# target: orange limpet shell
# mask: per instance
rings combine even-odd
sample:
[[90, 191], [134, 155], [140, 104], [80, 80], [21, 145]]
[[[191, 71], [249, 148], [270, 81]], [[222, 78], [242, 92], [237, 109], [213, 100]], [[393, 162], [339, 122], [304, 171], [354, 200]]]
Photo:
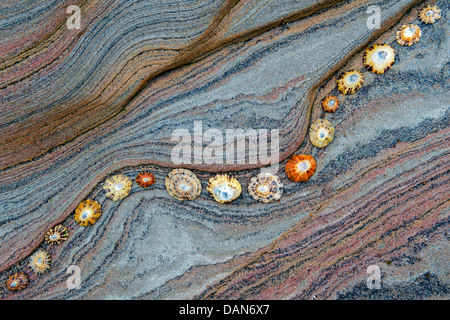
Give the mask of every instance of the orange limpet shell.
[[44, 238], [47, 243], [55, 245], [55, 244], [59, 244], [67, 240], [68, 236], [68, 229], [62, 225], [58, 225], [53, 228], [47, 231], [44, 237]]
[[82, 226], [88, 226], [94, 224], [98, 219], [101, 215], [101, 207], [99, 203], [97, 201], [88, 199], [79, 204], [75, 211], [74, 217], [78, 224]]
[[12, 292], [19, 291], [25, 289], [29, 284], [29, 277], [27, 273], [23, 272], [19, 273], [16, 273], [12, 275], [7, 279], [6, 284], [7, 289]]
[[315, 171], [316, 167], [316, 161], [312, 156], [308, 155], [293, 155], [287, 162], [285, 167], [285, 171], [287, 176], [291, 181], [296, 182], [304, 182], [308, 181]]
[[337, 97], [333, 96], [327, 96], [322, 102], [322, 106], [324, 110], [324, 111], [328, 112], [333, 113], [338, 109], [339, 105], [339, 101]]
[[363, 56], [363, 62], [367, 70], [373, 73], [377, 74], [381, 74], [385, 72], [391, 68], [395, 61], [395, 52], [394, 48], [389, 45], [385, 44], [376, 44], [368, 47], [366, 49]]
[[428, 24], [432, 24], [434, 23], [441, 18], [441, 11], [439, 7], [435, 5], [428, 5], [422, 9], [419, 13], [419, 18], [422, 23]]
[[50, 270], [51, 266], [51, 257], [49, 253], [43, 249], [39, 249], [34, 253], [30, 257], [29, 262], [29, 266], [33, 271], [35, 274], [40, 275]]
[[140, 172], [137, 176], [135, 180], [136, 182], [140, 187], [147, 188], [154, 184], [156, 180], [155, 176], [151, 173], [146, 171], [142, 172]]
[[419, 26], [412, 24], [408, 24], [410, 25], [405, 25], [400, 28], [397, 32], [396, 35], [396, 39], [399, 44], [405, 46], [411, 46], [419, 41], [419, 40], [421, 36], [421, 30]]
[[356, 70], [345, 71], [338, 79], [337, 82], [337, 90], [346, 95], [350, 95], [354, 93], [360, 89], [364, 83], [364, 76], [360, 71]]

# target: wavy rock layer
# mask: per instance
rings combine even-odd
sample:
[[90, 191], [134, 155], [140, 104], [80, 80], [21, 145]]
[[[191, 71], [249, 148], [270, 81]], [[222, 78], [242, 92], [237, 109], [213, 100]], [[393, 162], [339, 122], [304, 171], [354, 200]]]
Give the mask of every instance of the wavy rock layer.
[[[65, 30], [65, 3], [55, 6], [48, 0], [8, 16], [18, 4], [2, 4], [8, 34], [0, 39], [1, 133], [7, 139], [1, 144], [0, 201], [0, 266], [2, 283], [13, 271], [28, 270], [26, 257], [40, 246], [49, 250], [54, 261], [51, 272], [41, 277], [32, 276], [29, 288], [17, 294], [1, 290], [2, 298], [74, 299], [237, 298], [326, 298], [391, 297], [397, 288], [433, 280], [432, 297], [448, 297], [449, 276], [448, 254], [449, 184], [449, 102], [448, 24], [444, 19], [433, 25], [421, 25], [423, 37], [414, 47], [402, 47], [395, 42], [395, 31], [404, 23], [417, 22], [418, 1], [343, 2], [283, 1], [283, 7], [272, 1], [183, 1], [183, 5], [111, 0], [78, 2], [82, 10], [82, 30]], [[223, 133], [228, 129], [278, 129], [280, 133], [280, 176], [286, 185], [281, 201], [269, 204], [257, 203], [245, 192], [250, 178], [259, 172], [260, 163], [249, 163], [250, 153], [245, 164], [216, 164], [194, 163], [184, 166], [193, 169], [205, 187], [212, 172], [231, 171], [241, 182], [244, 194], [229, 206], [216, 203], [204, 190], [197, 200], [179, 203], [165, 192], [164, 178], [174, 165], [171, 155], [175, 142], [170, 140], [174, 130], [185, 129], [193, 133], [194, 121], [202, 121], [203, 131], [213, 127]], [[101, 182], [114, 172], [134, 177], [143, 169], [154, 172], [157, 182], [147, 190], [134, 184], [130, 195], [119, 203], [105, 199]], [[322, 115], [320, 102], [329, 93], [338, 94], [334, 85], [339, 72], [355, 68], [365, 72], [366, 84], [353, 96], [338, 95], [342, 105], [335, 114]], [[360, 51], [375, 41], [391, 44], [397, 52], [397, 63], [384, 75], [374, 75], [364, 71]], [[283, 171], [286, 158], [295, 153], [311, 153], [318, 163], [315, 175], [305, 184], [289, 183]], [[310, 121], [323, 116], [335, 125], [335, 139], [326, 149], [316, 149], [305, 139]], [[86, 197], [100, 202], [103, 214], [96, 224], [84, 229], [73, 220], [73, 210]], [[69, 228], [69, 239], [61, 245], [50, 247], [42, 241], [45, 230], [60, 222]], [[383, 289], [377, 293], [366, 288], [367, 266], [375, 264], [381, 268]], [[379, 5], [382, 13], [381, 30], [367, 29], [368, 5]], [[66, 270], [71, 264], [81, 267], [81, 288], [68, 291]], [[437, 1], [445, 16], [449, 6]]]

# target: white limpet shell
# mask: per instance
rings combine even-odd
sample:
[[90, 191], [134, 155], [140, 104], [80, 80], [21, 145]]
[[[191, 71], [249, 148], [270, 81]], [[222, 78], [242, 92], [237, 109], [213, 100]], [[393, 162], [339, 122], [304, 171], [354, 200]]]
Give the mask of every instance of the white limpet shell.
[[209, 179], [207, 187], [207, 190], [213, 198], [215, 200], [220, 203], [228, 203], [234, 200], [240, 196], [242, 189], [240, 184], [236, 178], [232, 177], [227, 174], [217, 174], [216, 176]]
[[394, 48], [389, 45], [385, 44], [377, 44], [370, 46], [365, 50], [363, 58], [363, 62], [367, 70], [373, 73], [377, 74], [381, 74], [385, 72], [390, 69], [390, 67], [394, 64], [395, 60], [395, 52]]
[[256, 200], [262, 202], [267, 203], [278, 200], [281, 198], [283, 190], [283, 184], [278, 176], [268, 172], [260, 173], [256, 176], [251, 178], [250, 182], [248, 186], [248, 191], [251, 196]]
[[410, 25], [405, 25], [400, 28], [397, 32], [396, 35], [396, 39], [398, 43], [404, 46], [411, 46], [419, 41], [419, 40], [421, 36], [421, 30], [419, 26], [412, 24], [408, 24]]

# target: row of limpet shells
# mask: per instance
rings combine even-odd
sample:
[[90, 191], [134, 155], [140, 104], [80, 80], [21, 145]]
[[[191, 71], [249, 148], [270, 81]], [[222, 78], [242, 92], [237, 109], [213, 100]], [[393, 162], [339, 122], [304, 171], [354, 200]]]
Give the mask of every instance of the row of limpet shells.
[[[185, 169], [175, 169], [166, 176], [165, 184], [167, 192], [174, 198], [180, 200], [193, 200], [201, 194], [202, 189], [200, 181], [192, 171]], [[266, 172], [251, 178], [248, 188], [249, 194], [256, 200], [267, 203], [280, 199], [283, 191], [283, 185], [280, 178], [273, 174]], [[366, 48], [363, 57], [364, 66], [368, 71], [378, 74], [386, 72], [395, 63], [395, 50], [387, 44], [376, 44]], [[208, 181], [207, 190], [214, 199], [221, 203], [228, 203], [238, 198], [242, 190], [240, 183], [237, 179], [227, 174], [217, 174]], [[294, 155], [286, 163], [285, 172], [289, 180], [295, 182], [307, 182], [314, 173], [316, 168], [316, 160], [311, 155]], [[119, 201], [129, 195], [132, 185], [131, 178], [119, 174], [108, 178], [103, 185], [107, 197], [114, 201]], [[328, 120], [318, 119], [311, 124], [309, 132], [311, 144], [321, 149], [326, 146], [333, 140], [334, 132], [334, 127]], [[79, 204], [75, 211], [74, 218], [81, 226], [88, 226], [95, 223], [101, 215], [101, 206], [97, 201], [88, 199]], [[361, 88], [364, 82], [364, 76], [359, 70], [350, 70], [342, 74], [337, 81], [337, 89], [344, 94], [353, 94]], [[35, 274], [40, 275], [50, 270], [52, 261], [50, 253], [43, 249], [38, 249], [29, 257], [29, 266]], [[420, 26], [410, 24], [401, 27], [396, 34], [396, 39], [399, 44], [406, 46], [410, 46], [418, 42], [421, 36]], [[50, 244], [59, 244], [68, 239], [68, 229], [61, 225], [57, 225], [46, 232], [44, 236], [45, 241]], [[29, 283], [29, 275], [25, 271], [11, 275], [6, 282], [7, 289], [11, 291], [18, 291], [27, 287]], [[426, 24], [432, 24], [441, 18], [441, 10], [436, 6], [428, 5], [419, 12], [419, 19]], [[148, 188], [155, 183], [156, 179], [150, 172], [145, 171], [138, 174], [135, 180], [138, 185], [144, 188]], [[339, 100], [334, 96], [328, 96], [321, 102], [325, 112], [335, 112], [339, 106]]]
[[[201, 182], [193, 172], [187, 169], [175, 169], [167, 175], [165, 183], [168, 194], [179, 201], [193, 200], [201, 194], [202, 189]], [[279, 177], [268, 172], [263, 172], [251, 178], [248, 188], [249, 194], [255, 199], [261, 202], [268, 203], [280, 199], [283, 191], [283, 183]], [[238, 180], [227, 174], [218, 174], [208, 180], [207, 189], [210, 194], [217, 202], [226, 203], [233, 201], [240, 196], [242, 189]], [[86, 227], [95, 223], [101, 215], [101, 206], [97, 201], [89, 199], [80, 203], [75, 211], [74, 216], [77, 223]], [[290, 181], [307, 181], [314, 172], [315, 168], [315, 160], [310, 156], [305, 156], [304, 161], [297, 164], [297, 168], [293, 167], [295, 157], [289, 160], [286, 166], [286, 172]], [[129, 193], [131, 179], [124, 175], [114, 175], [105, 181], [104, 188], [109, 198], [115, 201], [125, 198]], [[52, 261], [51, 255], [45, 249], [38, 249], [29, 258], [29, 266], [35, 274], [42, 275], [50, 270]], [[44, 238], [47, 243], [57, 245], [68, 239], [68, 229], [60, 224], [45, 232]], [[10, 291], [18, 291], [27, 287], [29, 283], [29, 277], [26, 272], [12, 274], [7, 280], [6, 285]], [[301, 179], [294, 178], [296, 174], [302, 175]], [[311, 164], [305, 165], [309, 160]], [[302, 170], [307, 171], [303, 175]]]
[[[76, 222], [82, 226], [88, 226], [94, 224], [101, 215], [101, 206], [97, 201], [88, 199], [80, 203], [75, 210], [74, 215]], [[128, 195], [131, 189], [132, 182], [129, 178], [123, 175], [116, 175], [107, 179], [103, 187], [106, 192], [107, 197], [116, 201], [122, 199]], [[39, 249], [30, 256], [28, 265], [35, 274], [41, 275], [50, 270], [52, 261], [51, 255], [45, 249]], [[69, 235], [67, 227], [61, 225], [57, 225], [45, 232], [44, 239], [48, 244], [57, 245], [67, 240]], [[12, 292], [21, 290], [27, 287], [29, 283], [29, 275], [25, 272], [20, 272], [12, 275], [7, 279], [6, 284], [7, 289]], [[138, 185], [145, 188], [151, 186], [155, 181], [154, 175], [148, 172], [142, 172], [135, 178]]]
[[[46, 250], [42, 249], [38, 249], [29, 257], [29, 261], [28, 265], [35, 274], [40, 275], [50, 270], [52, 261], [51, 256]], [[30, 281], [29, 276], [26, 272], [22, 272], [18, 273], [15, 273], [8, 277], [6, 284], [7, 289], [12, 292], [17, 291], [23, 290], [28, 286]]]
[[[169, 195], [180, 201], [193, 200], [201, 194], [202, 188], [201, 182], [193, 172], [187, 169], [175, 169], [167, 175], [165, 182], [166, 189]], [[283, 183], [278, 176], [268, 172], [262, 172], [256, 176], [252, 177], [248, 186], [248, 192], [254, 199], [264, 203], [275, 201], [281, 198], [283, 191]], [[227, 174], [218, 174], [208, 180], [207, 189], [213, 199], [220, 203], [228, 203], [238, 198], [242, 191], [241, 185], [237, 179]], [[297, 155], [290, 158], [286, 164], [285, 171], [288, 178], [294, 182], [306, 182], [314, 173], [317, 164], [311, 155]], [[115, 202], [128, 196], [131, 189], [132, 182], [130, 178], [124, 175], [114, 175], [106, 180], [103, 186], [107, 196]], [[86, 227], [95, 223], [101, 215], [101, 205], [95, 200], [87, 199], [79, 204], [75, 211], [74, 216], [76, 222], [82, 226]], [[50, 270], [52, 261], [50, 253], [42, 248], [32, 254], [29, 259], [29, 266], [35, 274], [41, 275]], [[57, 245], [68, 239], [68, 229], [60, 224], [46, 231], [44, 238], [47, 243]], [[23, 290], [29, 283], [29, 276], [24, 272], [12, 274], [7, 281], [7, 288], [11, 291]], [[153, 174], [152, 177], [152, 185], [155, 180]], [[147, 171], [144, 176], [149, 176]]]
[[[201, 182], [193, 172], [187, 169], [175, 169], [167, 175], [165, 182], [166, 189], [169, 195], [176, 199], [181, 201], [188, 200], [193, 200], [201, 194], [202, 188]], [[248, 188], [249, 194], [256, 200], [266, 203], [280, 199], [283, 191], [283, 184], [278, 176], [270, 173], [266, 172], [251, 178]], [[236, 178], [228, 174], [218, 174], [209, 179], [207, 185], [207, 190], [213, 199], [220, 203], [228, 203], [233, 201], [241, 195], [242, 191], [241, 185]]]
[[[166, 176], [165, 184], [167, 192], [174, 198], [180, 200], [193, 200], [201, 194], [202, 189], [200, 181], [192, 171], [185, 169], [175, 169]], [[384, 73], [391, 68], [395, 61], [395, 49], [388, 44], [376, 44], [366, 48], [363, 57], [364, 66], [369, 71], [376, 74]], [[283, 186], [278, 176], [266, 173], [252, 178], [249, 187], [249, 193], [255, 199], [262, 202], [277, 200], [281, 197]], [[207, 190], [214, 199], [221, 203], [228, 203], [238, 198], [242, 190], [240, 183], [233, 177], [226, 174], [219, 174], [208, 181]], [[316, 165], [314, 159], [307, 155], [298, 155], [293, 157], [286, 163], [286, 174], [291, 181], [306, 181], [313, 175]], [[334, 138], [334, 127], [331, 122], [325, 119], [317, 119], [310, 125], [309, 138], [312, 144], [318, 148], [326, 147]], [[106, 192], [106, 197], [114, 201], [122, 200], [130, 193], [132, 185], [131, 179], [124, 175], [114, 175], [105, 181], [103, 188]], [[344, 94], [353, 94], [361, 88], [364, 82], [364, 75], [359, 70], [351, 70], [343, 73], [337, 80], [337, 90]], [[86, 226], [95, 222], [101, 213], [100, 205], [96, 201], [86, 200], [76, 209], [75, 218], [80, 224]], [[400, 28], [396, 35], [397, 42], [402, 45], [410, 46], [418, 41], [421, 35], [420, 27], [416, 25], [405, 25]], [[441, 10], [436, 6], [429, 5], [420, 11], [419, 18], [423, 23], [433, 23], [441, 17]], [[154, 175], [148, 172], [141, 172], [136, 178], [136, 182], [143, 187], [150, 187], [155, 181]], [[335, 112], [339, 106], [339, 100], [334, 96], [327, 96], [321, 104], [326, 112]]]
[[[366, 69], [371, 72], [377, 74], [382, 74], [391, 68], [395, 61], [395, 51], [392, 46], [385, 44], [375, 44], [366, 48], [363, 57], [363, 63]], [[341, 74], [337, 81], [337, 87], [338, 91], [345, 95], [349, 95], [353, 94], [363, 86], [364, 82], [364, 75], [359, 70], [350, 70]], [[414, 24], [408, 24], [401, 27], [396, 33], [396, 39], [399, 44], [405, 46], [411, 46], [419, 41], [421, 37], [421, 30], [419, 26]], [[441, 12], [440, 8], [434, 5], [428, 5], [419, 11], [419, 17], [420, 21], [426, 24], [432, 24], [441, 18]], [[339, 99], [335, 96], [327, 96], [322, 102], [322, 106], [325, 112], [335, 112], [339, 106]]]

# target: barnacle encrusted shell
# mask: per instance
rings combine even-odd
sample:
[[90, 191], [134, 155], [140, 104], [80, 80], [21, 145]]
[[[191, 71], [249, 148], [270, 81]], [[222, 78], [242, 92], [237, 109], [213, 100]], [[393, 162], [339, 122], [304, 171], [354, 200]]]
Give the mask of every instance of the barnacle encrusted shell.
[[43, 249], [39, 249], [29, 257], [29, 266], [35, 274], [41, 275], [51, 269], [51, 257], [49, 253]]
[[428, 24], [432, 24], [436, 22], [437, 20], [441, 18], [441, 11], [439, 7], [435, 5], [428, 5], [422, 9], [419, 13], [419, 18], [422, 23]]
[[154, 184], [156, 180], [155, 176], [151, 173], [146, 171], [142, 172], [141, 172], [137, 175], [135, 180], [136, 182], [140, 187], [147, 188]]
[[308, 181], [315, 171], [316, 167], [316, 161], [312, 156], [308, 155], [293, 155], [287, 162], [285, 167], [285, 171], [288, 179], [294, 182], [304, 182]]
[[6, 282], [6, 286], [9, 291], [13, 292], [22, 290], [26, 288], [29, 284], [29, 277], [27, 273], [23, 272], [19, 273], [16, 273], [10, 276], [9, 277]]
[[248, 186], [248, 191], [251, 196], [256, 200], [261, 202], [268, 203], [280, 199], [283, 191], [283, 184], [278, 176], [268, 172], [260, 173], [256, 176], [251, 178], [250, 182]]
[[331, 122], [325, 119], [316, 119], [311, 125], [309, 131], [309, 135], [311, 143], [316, 147], [321, 148], [326, 146], [333, 140], [334, 136], [334, 128]]
[[67, 240], [68, 236], [68, 229], [62, 225], [58, 225], [53, 228], [48, 230], [45, 235], [44, 238], [47, 243], [55, 245], [55, 244], [59, 244]]
[[411, 46], [419, 41], [419, 40], [421, 36], [421, 31], [420, 27], [416, 25], [411, 24], [409, 25], [405, 25], [400, 28], [397, 32], [396, 35], [396, 39], [398, 43], [404, 46]]
[[197, 177], [192, 171], [185, 169], [175, 169], [167, 175], [165, 182], [166, 189], [170, 196], [181, 201], [186, 200], [192, 200], [196, 198], [201, 194], [202, 188], [200, 180]]
[[356, 70], [352, 70], [344, 72], [337, 81], [337, 89], [342, 93], [346, 95], [350, 95], [354, 93], [359, 90], [362, 86], [364, 82], [364, 76], [360, 71]]
[[128, 196], [131, 190], [132, 186], [132, 180], [128, 177], [122, 174], [117, 174], [110, 177], [104, 182], [103, 188], [106, 192], [106, 197], [114, 201], [119, 201]]
[[385, 44], [376, 44], [368, 47], [366, 49], [363, 56], [363, 62], [367, 70], [373, 73], [377, 74], [381, 74], [385, 72], [390, 69], [390, 67], [394, 64], [395, 60], [395, 52], [394, 48], [389, 45]]
[[324, 110], [324, 111], [328, 112], [333, 113], [338, 109], [339, 105], [339, 101], [337, 97], [328, 95], [322, 102], [322, 106]]
[[241, 193], [242, 189], [239, 181], [235, 178], [227, 174], [217, 174], [217, 175], [209, 179], [207, 186], [207, 190], [214, 199], [215, 200], [220, 203], [227, 203], [232, 201], [238, 198]]
[[97, 201], [88, 199], [79, 204], [75, 211], [74, 217], [78, 224], [82, 226], [88, 226], [93, 224], [97, 221], [101, 214], [101, 207], [99, 203]]

